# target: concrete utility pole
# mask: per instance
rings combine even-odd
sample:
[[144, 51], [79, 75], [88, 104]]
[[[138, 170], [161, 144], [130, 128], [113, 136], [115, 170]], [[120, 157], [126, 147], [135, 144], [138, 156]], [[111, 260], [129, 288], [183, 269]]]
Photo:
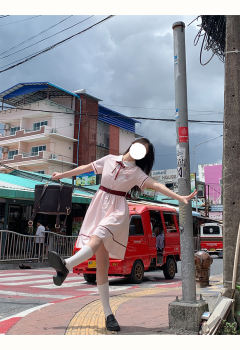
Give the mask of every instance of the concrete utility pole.
[[[179, 203], [179, 221], [180, 231], [182, 283], [182, 300], [173, 302], [169, 306], [169, 324], [170, 328], [181, 328], [198, 332], [201, 315], [207, 308], [207, 304], [203, 301], [196, 301], [196, 285], [195, 274], [194, 251], [193, 229], [192, 210], [191, 202], [187, 205]], [[190, 179], [189, 141], [188, 130], [187, 90], [186, 75], [185, 35], [185, 24], [182, 22], [177, 22], [173, 24], [174, 52], [175, 93], [176, 116], [177, 154], [178, 190], [180, 195], [187, 195], [191, 192]]]
[[[240, 16], [226, 16], [226, 34], [225, 57], [225, 80], [224, 103], [224, 130], [223, 153], [223, 233], [223, 243], [224, 247], [223, 260], [223, 279], [225, 288], [231, 289], [231, 284], [233, 272], [233, 266], [238, 228], [240, 217]], [[236, 293], [235, 312], [235, 317], [240, 324], [240, 298], [239, 293]], [[240, 263], [239, 261], [237, 273], [237, 284], [240, 285]]]

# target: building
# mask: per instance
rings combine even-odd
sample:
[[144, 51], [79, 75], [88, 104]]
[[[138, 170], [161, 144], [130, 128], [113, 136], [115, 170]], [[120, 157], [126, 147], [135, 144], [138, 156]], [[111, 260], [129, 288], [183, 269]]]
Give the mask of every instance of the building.
[[222, 220], [222, 214], [223, 210], [222, 201], [222, 164], [205, 164], [203, 165], [198, 165], [199, 175], [199, 179], [205, 183], [206, 201], [208, 202], [209, 210], [209, 218], [218, 220]]
[[[140, 122], [98, 104], [100, 99], [90, 95], [84, 90], [72, 92], [66, 90], [48, 82], [33, 82], [31, 83], [20, 83], [0, 93], [0, 99], [2, 103], [2, 111], [0, 111], [0, 119], [4, 127], [4, 132], [0, 139], [0, 146], [2, 150], [1, 164], [23, 170], [47, 174], [51, 174], [55, 171], [63, 172], [82, 164], [87, 164], [107, 154], [118, 154], [124, 152], [136, 137], [135, 130], [135, 124]], [[7, 172], [6, 167], [0, 166], [0, 172]]]

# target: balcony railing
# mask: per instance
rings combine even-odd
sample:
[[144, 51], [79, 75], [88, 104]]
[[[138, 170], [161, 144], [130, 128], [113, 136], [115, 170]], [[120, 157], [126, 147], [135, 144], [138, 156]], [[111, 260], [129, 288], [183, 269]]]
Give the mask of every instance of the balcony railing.
[[31, 136], [43, 133], [45, 133], [45, 126], [41, 126], [40, 129], [36, 130], [37, 129], [33, 130], [34, 129], [29, 130], [25, 129], [21, 129], [15, 132], [15, 134], [11, 135], [10, 132], [8, 134], [5, 130], [5, 134], [2, 136], [0, 136], [0, 142], [3, 141], [5, 141], [24, 137]]
[[14, 155], [12, 159], [5, 158], [0, 159], [0, 162], [3, 164], [24, 162], [28, 161], [41, 159], [47, 161], [56, 161], [61, 163], [65, 163], [73, 165], [77, 165], [73, 162], [72, 158], [62, 155], [45, 151], [41, 151], [37, 152], [23, 152], [20, 154]]

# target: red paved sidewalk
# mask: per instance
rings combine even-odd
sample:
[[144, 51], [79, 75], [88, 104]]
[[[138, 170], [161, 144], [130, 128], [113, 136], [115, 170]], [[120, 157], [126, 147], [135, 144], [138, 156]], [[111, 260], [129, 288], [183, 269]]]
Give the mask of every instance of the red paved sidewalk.
[[[116, 317], [121, 327], [121, 331], [117, 333], [121, 335], [127, 334], [129, 335], [142, 334], [172, 334], [168, 328], [168, 304], [176, 299], [177, 295], [180, 299], [182, 291], [180, 282], [162, 287], [155, 287], [157, 294], [143, 296], [131, 298], [119, 306], [116, 312]], [[26, 316], [21, 319], [6, 332], [7, 335], [63, 335], [67, 329], [70, 321], [84, 306], [98, 299], [98, 295], [91, 296], [77, 297], [52, 304], [35, 311]], [[120, 295], [123, 293], [119, 292], [113, 295]], [[124, 294], [134, 292], [132, 290]]]

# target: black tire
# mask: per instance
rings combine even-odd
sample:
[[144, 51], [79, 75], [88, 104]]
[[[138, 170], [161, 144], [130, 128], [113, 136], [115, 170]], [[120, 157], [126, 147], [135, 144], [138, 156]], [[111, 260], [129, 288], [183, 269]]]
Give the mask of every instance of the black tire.
[[92, 283], [96, 282], [96, 274], [83, 274], [84, 279], [89, 283]]
[[144, 268], [143, 263], [139, 260], [138, 260], [134, 262], [131, 273], [130, 277], [130, 281], [135, 284], [138, 284], [142, 282], [144, 277]]
[[166, 263], [163, 268], [163, 272], [165, 279], [173, 279], [175, 276], [177, 268], [176, 267], [176, 263], [174, 259], [170, 257], [171, 258], [168, 258]]

